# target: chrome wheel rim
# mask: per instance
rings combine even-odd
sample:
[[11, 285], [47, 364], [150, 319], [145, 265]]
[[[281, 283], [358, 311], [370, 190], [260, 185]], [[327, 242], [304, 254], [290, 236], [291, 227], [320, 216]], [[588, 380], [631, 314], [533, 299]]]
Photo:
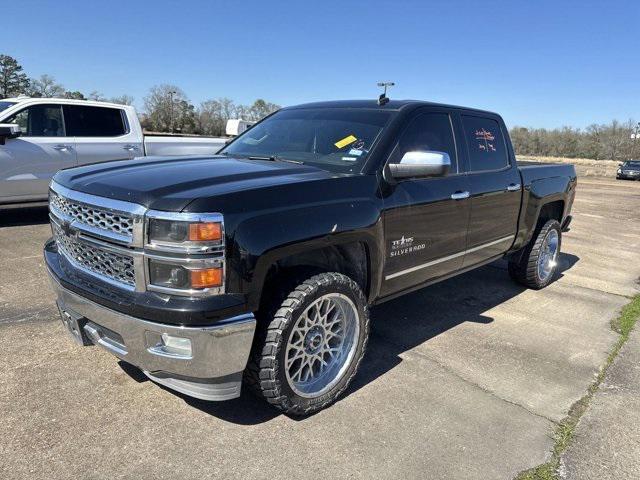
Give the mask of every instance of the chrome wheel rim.
[[544, 282], [548, 280], [553, 274], [557, 266], [557, 259], [559, 251], [559, 236], [557, 230], [553, 229], [548, 232], [543, 242], [538, 260], [538, 275], [541, 281]]
[[290, 387], [298, 395], [309, 398], [321, 396], [332, 389], [344, 375], [354, 357], [357, 347], [360, 327], [358, 310], [353, 302], [343, 294], [333, 293], [319, 297], [298, 317], [290, 333], [285, 352], [285, 365], [286, 377]]

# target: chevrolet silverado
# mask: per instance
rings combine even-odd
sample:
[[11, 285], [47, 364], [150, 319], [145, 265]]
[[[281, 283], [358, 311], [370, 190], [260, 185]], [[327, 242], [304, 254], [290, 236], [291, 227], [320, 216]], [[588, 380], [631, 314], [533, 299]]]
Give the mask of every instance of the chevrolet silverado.
[[486, 111], [417, 101], [364, 101], [319, 102], [281, 109], [242, 134], [214, 156], [115, 162], [67, 169], [56, 173], [49, 190], [52, 236], [43, 251], [63, 322], [80, 345], [99, 345], [121, 359], [140, 368], [151, 380], [186, 395], [207, 400], [225, 400], [239, 396], [243, 383], [278, 409], [293, 415], [306, 415], [333, 403], [355, 377], [368, 341], [369, 307], [502, 258], [508, 259], [508, 272], [517, 282], [537, 290], [550, 284], [558, 273], [562, 232], [568, 230], [577, 177], [572, 165], [518, 165], [502, 117]]

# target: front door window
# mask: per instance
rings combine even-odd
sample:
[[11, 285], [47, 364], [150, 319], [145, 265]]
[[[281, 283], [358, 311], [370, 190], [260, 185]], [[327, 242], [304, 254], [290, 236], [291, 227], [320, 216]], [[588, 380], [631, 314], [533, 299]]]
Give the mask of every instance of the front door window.
[[22, 110], [4, 122], [7, 123], [14, 123], [20, 125], [23, 137], [64, 137], [65, 135], [61, 106], [47, 105], [35, 105]]

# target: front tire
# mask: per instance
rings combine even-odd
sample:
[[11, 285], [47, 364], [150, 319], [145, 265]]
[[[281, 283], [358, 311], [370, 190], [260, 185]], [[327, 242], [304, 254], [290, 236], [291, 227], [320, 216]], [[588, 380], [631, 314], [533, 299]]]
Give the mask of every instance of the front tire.
[[354, 377], [365, 351], [369, 333], [369, 313], [365, 297], [356, 283], [347, 276], [337, 273], [323, 273], [309, 278], [288, 294], [266, 328], [259, 329], [247, 371], [248, 382], [269, 403], [284, 412], [294, 415], [305, 415], [321, 410], [337, 400]]
[[536, 235], [527, 246], [524, 251], [518, 262], [509, 261], [508, 268], [509, 273], [514, 280], [532, 289], [540, 289], [545, 287], [551, 283], [557, 275], [559, 267], [559, 258], [561, 243], [561, 227], [558, 221], [554, 220], [548, 220], [538, 230]]

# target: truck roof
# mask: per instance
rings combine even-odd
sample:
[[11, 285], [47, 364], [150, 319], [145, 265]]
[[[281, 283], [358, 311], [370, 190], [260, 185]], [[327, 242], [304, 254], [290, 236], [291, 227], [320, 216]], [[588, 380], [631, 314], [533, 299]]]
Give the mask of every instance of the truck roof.
[[69, 99], [65, 98], [47, 97], [36, 97], [20, 96], [20, 97], [0, 99], [0, 101], [6, 102], [10, 102], [18, 104], [23, 103], [45, 103], [68, 104], [99, 106], [123, 108], [124, 105], [108, 102], [88, 100]]
[[359, 108], [374, 109], [397, 110], [413, 106], [427, 106], [470, 110], [482, 113], [496, 115], [496, 113], [480, 109], [432, 102], [411, 99], [399, 100], [390, 99], [389, 102], [382, 106], [378, 105], [378, 100], [343, 100], [316, 102], [297, 105], [283, 108], [286, 109], [311, 108]]

